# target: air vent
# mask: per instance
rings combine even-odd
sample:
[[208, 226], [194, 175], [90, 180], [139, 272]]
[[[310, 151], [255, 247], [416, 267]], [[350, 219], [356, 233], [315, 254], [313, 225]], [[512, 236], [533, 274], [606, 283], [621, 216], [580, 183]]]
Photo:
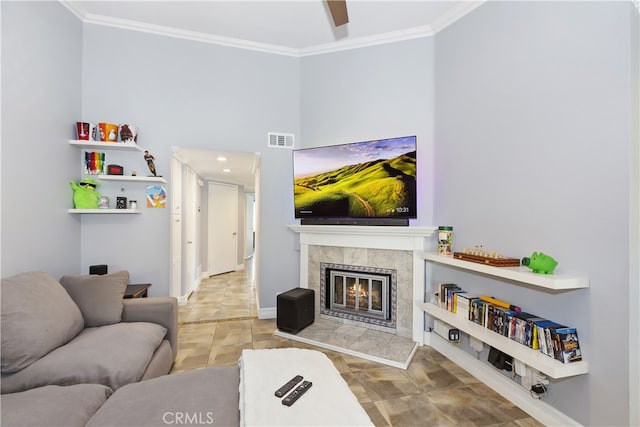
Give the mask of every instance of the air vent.
[[275, 148], [283, 148], [294, 149], [294, 134], [274, 133], [268, 133], [268, 147]]

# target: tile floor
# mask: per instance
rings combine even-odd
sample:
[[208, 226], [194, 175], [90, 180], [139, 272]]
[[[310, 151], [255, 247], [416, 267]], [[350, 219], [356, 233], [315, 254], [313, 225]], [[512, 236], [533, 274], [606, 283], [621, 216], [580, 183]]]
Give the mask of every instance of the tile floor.
[[[541, 424], [431, 348], [419, 347], [409, 367], [405, 370], [320, 348], [334, 363], [376, 426], [540, 426]], [[289, 347], [314, 348], [309, 345], [275, 336], [275, 320], [258, 320], [257, 315], [255, 289], [251, 287], [253, 271], [249, 262], [245, 270], [214, 276], [202, 281], [198, 290], [191, 295], [187, 304], [179, 307], [179, 349], [172, 373], [216, 365], [236, 365], [243, 348], [254, 349]]]

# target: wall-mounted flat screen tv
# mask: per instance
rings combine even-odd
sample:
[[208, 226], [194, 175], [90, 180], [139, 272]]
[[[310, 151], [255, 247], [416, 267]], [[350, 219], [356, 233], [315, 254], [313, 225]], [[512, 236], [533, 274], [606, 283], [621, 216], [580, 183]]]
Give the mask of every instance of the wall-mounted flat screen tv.
[[416, 182], [416, 136], [400, 137], [303, 149], [293, 150], [294, 195], [295, 217], [305, 219], [408, 219], [417, 217]]

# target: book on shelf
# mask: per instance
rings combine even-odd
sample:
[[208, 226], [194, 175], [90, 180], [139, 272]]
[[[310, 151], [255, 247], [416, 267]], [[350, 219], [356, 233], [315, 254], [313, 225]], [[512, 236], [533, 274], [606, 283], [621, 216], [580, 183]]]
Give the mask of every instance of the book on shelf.
[[476, 316], [478, 303], [482, 301], [481, 300], [479, 296], [474, 296], [470, 298], [469, 299], [469, 309], [468, 320], [476, 322], [474, 320]]
[[507, 320], [507, 325], [506, 336], [511, 339], [515, 341], [516, 341], [517, 327], [516, 315], [518, 314], [517, 312], [513, 311], [506, 311], [505, 313]]
[[567, 327], [565, 328], [556, 328], [552, 333], [554, 344], [554, 357], [558, 360], [564, 363], [569, 363], [582, 360], [581, 350], [580, 349], [578, 336], [576, 328]]
[[470, 301], [471, 305], [470, 310], [470, 316], [469, 320], [470, 320], [475, 323], [480, 324], [481, 324], [482, 315], [482, 311], [483, 301], [479, 298], [475, 299], [475, 298]]
[[459, 293], [463, 292], [463, 290], [459, 288], [457, 289], [452, 289], [448, 290], [447, 303], [447, 310], [453, 313], [457, 312], [456, 311], [455, 302], [457, 293]]
[[515, 323], [515, 334], [514, 339], [519, 343], [535, 349], [539, 348], [537, 341], [537, 334], [534, 322], [544, 320], [540, 317], [530, 313], [520, 312], [513, 315]]
[[490, 305], [489, 308], [489, 313], [488, 315], [489, 323], [487, 326], [487, 328], [495, 332], [499, 333], [499, 329], [502, 321], [501, 318], [500, 308], [494, 305]]
[[562, 328], [566, 328], [566, 326], [555, 322], [550, 320], [544, 320], [536, 323], [536, 326], [538, 329], [540, 351], [544, 354], [550, 357], [555, 358], [553, 340], [552, 335], [555, 329]]
[[438, 289], [439, 299], [439, 306], [444, 309], [448, 309], [448, 302], [449, 290], [456, 289], [462, 289], [458, 285], [451, 283], [444, 283], [439, 285]]
[[546, 326], [554, 322], [546, 319], [542, 319], [534, 322], [535, 327], [537, 332], [538, 348], [540, 352], [548, 356], [549, 352], [546, 339], [545, 330]]
[[526, 312], [517, 312], [491, 303], [484, 300], [479, 296], [465, 291], [455, 284], [451, 283], [443, 283], [438, 285], [437, 299], [439, 307], [453, 313], [456, 317], [473, 322], [529, 348], [536, 350], [563, 363], [569, 363], [582, 360], [582, 356], [576, 329]]
[[471, 306], [470, 313], [470, 320], [482, 326], [487, 327], [488, 320], [490, 307], [493, 305], [479, 298], [475, 298], [470, 301]]
[[538, 317], [527, 319], [527, 328], [525, 345], [535, 350], [539, 350], [538, 331], [534, 322], [545, 319]]
[[456, 308], [455, 315], [468, 321], [470, 317], [470, 301], [475, 298], [479, 298], [478, 295], [473, 294], [466, 292], [460, 292], [455, 294], [456, 301], [456, 305], [455, 303]]
[[493, 306], [492, 309], [494, 313], [494, 322], [492, 330], [497, 333], [503, 336], [508, 337], [509, 320], [509, 314], [511, 311], [503, 307]]

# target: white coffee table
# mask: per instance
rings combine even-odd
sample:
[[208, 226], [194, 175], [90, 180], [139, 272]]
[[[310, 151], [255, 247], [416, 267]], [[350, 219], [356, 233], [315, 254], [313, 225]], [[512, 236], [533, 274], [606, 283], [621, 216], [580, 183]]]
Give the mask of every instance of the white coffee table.
[[[371, 420], [331, 361], [324, 353], [314, 350], [291, 348], [243, 351], [240, 362], [240, 426], [373, 426]], [[313, 382], [312, 387], [291, 406], [282, 405], [282, 399], [274, 396], [274, 392], [296, 375], [302, 375], [304, 380]]]

